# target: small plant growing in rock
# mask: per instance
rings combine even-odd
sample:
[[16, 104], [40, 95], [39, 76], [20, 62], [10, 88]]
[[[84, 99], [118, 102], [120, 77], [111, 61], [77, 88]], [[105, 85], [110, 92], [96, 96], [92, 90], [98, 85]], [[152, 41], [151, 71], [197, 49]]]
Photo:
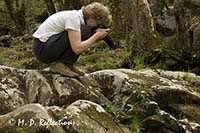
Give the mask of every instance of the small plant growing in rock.
[[189, 82], [193, 81], [192, 80], [192, 78], [189, 73], [186, 72], [183, 76], [183, 79]]
[[136, 93], [138, 93], [137, 96], [137, 101], [139, 102], [136, 102], [140, 105], [144, 106], [144, 107], [150, 102], [153, 97], [155, 97], [155, 93], [150, 89], [147, 88], [147, 84], [142, 84], [144, 85], [141, 85], [142, 90], [139, 90], [141, 91]]
[[104, 105], [107, 112], [111, 114], [114, 118], [115, 122], [116, 120], [117, 122], [120, 115], [120, 111], [121, 113], [120, 108], [115, 107], [112, 105], [107, 103], [107, 104]]
[[139, 116], [133, 116], [133, 118], [131, 119], [129, 127], [136, 133], [140, 133], [142, 125], [141, 126], [142, 121], [137, 117]]
[[186, 116], [184, 114], [180, 113], [179, 114], [175, 116], [178, 120], [182, 120], [186, 118]]
[[134, 59], [134, 62], [132, 66], [131, 67], [132, 69], [137, 70], [144, 69], [145, 68], [144, 59], [142, 57], [138, 56]]
[[194, 86], [193, 85], [192, 90], [200, 93], [200, 86]]

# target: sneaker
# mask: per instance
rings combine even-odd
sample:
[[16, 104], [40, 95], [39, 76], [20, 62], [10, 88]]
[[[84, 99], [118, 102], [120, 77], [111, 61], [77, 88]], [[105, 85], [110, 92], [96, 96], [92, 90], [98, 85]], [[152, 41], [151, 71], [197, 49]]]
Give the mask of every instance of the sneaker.
[[53, 62], [50, 68], [50, 71], [54, 73], [58, 73], [65, 76], [70, 77], [77, 77], [81, 76], [77, 73], [73, 71], [66, 65], [60, 62], [55, 62], [54, 64]]
[[85, 74], [82, 70], [78, 68], [73, 65], [67, 65], [72, 71], [78, 74], [80, 75], [78, 76], [83, 76]]

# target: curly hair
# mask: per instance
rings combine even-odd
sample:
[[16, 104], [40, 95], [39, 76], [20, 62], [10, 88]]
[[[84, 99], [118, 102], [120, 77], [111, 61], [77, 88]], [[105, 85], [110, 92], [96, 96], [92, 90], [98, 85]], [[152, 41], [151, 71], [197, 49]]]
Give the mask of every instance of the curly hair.
[[82, 8], [83, 14], [86, 19], [90, 16], [96, 20], [102, 25], [106, 27], [111, 23], [111, 14], [108, 8], [109, 7], [107, 7], [102, 4], [97, 2], [92, 2], [94, 3], [89, 4]]

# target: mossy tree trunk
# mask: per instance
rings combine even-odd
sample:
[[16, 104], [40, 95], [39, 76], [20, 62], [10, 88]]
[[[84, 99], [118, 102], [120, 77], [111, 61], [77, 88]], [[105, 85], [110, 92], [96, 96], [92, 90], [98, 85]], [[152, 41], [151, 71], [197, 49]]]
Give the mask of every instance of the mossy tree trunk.
[[4, 0], [5, 5], [8, 11], [11, 18], [15, 24], [16, 28], [16, 34], [19, 35], [23, 35], [25, 33], [26, 27], [26, 21], [25, 17], [26, 11], [25, 4], [26, 0]]
[[135, 44], [137, 49], [139, 49], [143, 51], [149, 50], [149, 40], [150, 40], [155, 28], [154, 29], [154, 24], [151, 12], [148, 1], [146, 0], [134, 0], [135, 3], [134, 3], [136, 10], [136, 28], [135, 30], [136, 44]]
[[193, 54], [193, 43], [194, 39], [193, 35], [193, 31], [191, 27], [191, 14], [190, 9], [186, 8], [187, 0], [175, 0], [174, 5], [175, 11], [175, 15], [177, 27], [177, 41], [178, 41], [176, 45], [176, 49], [181, 57], [185, 59], [189, 62], [192, 62]]
[[150, 53], [157, 47], [156, 45], [158, 44], [157, 41], [158, 40], [157, 35], [155, 31], [155, 28], [153, 19], [149, 5], [148, 1], [146, 0], [133, 0], [133, 4], [135, 9], [135, 16], [134, 20], [135, 20], [134, 38], [131, 43], [133, 44], [131, 55], [127, 58], [126, 58], [122, 64], [123, 67], [130, 67], [134, 65], [134, 59], [139, 56], [143, 58], [144, 58], [148, 57], [148, 53]]
[[133, 21], [134, 23], [134, 15], [133, 0], [125, 0], [127, 1], [121, 0], [108, 0], [111, 6], [110, 10], [111, 9], [113, 21], [113, 32], [117, 33], [118, 37], [121, 39], [122, 39], [126, 40], [129, 35], [129, 33], [133, 30], [134, 26]]

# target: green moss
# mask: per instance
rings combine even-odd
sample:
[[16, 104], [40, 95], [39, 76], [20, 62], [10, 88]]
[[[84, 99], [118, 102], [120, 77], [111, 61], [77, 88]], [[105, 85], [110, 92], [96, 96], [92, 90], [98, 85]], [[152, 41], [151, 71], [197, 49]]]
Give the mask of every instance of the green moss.
[[170, 104], [170, 109], [171, 107], [173, 111], [172, 113], [177, 115], [174, 116], [178, 119], [183, 119], [187, 118], [189, 121], [199, 123], [200, 125], [200, 108], [198, 105], [194, 105], [190, 104], [192, 105], [187, 104], [189, 105], [181, 104], [172, 104], [171, 106]]
[[141, 123], [143, 122], [138, 118], [140, 117], [136, 116], [133, 116], [133, 117], [130, 121], [129, 128], [133, 130], [134, 132], [135, 133], [140, 133], [142, 125]]
[[200, 93], [200, 86], [194, 86], [193, 85], [192, 90]]
[[175, 118], [178, 120], [186, 119], [186, 116], [182, 113], [177, 114], [179, 115], [175, 115]]
[[183, 76], [183, 79], [189, 82], [193, 81], [192, 80], [192, 78], [189, 73], [186, 72]]
[[[195, 77], [194, 79], [191, 75], [192, 74], [188, 72], [184, 72], [186, 73], [184, 74], [182, 79], [188, 81], [192, 86], [193, 84], [192, 89], [194, 91], [200, 92], [200, 87], [198, 83], [198, 82], [195, 81]], [[180, 77], [179, 79], [181, 79]]]
[[200, 107], [193, 105], [184, 105], [186, 106], [182, 106], [181, 109], [184, 115], [189, 119], [195, 122], [200, 123]]
[[112, 50], [114, 49], [109, 49], [109, 48], [105, 43], [99, 42], [94, 46], [90, 48], [90, 50], [82, 54], [80, 58], [77, 63], [78, 67], [79, 66], [87, 72], [91, 72], [104, 69], [110, 69], [119, 68], [121, 63], [124, 59], [125, 57], [129, 55], [129, 53], [127, 49], [125, 48], [118, 49]]

